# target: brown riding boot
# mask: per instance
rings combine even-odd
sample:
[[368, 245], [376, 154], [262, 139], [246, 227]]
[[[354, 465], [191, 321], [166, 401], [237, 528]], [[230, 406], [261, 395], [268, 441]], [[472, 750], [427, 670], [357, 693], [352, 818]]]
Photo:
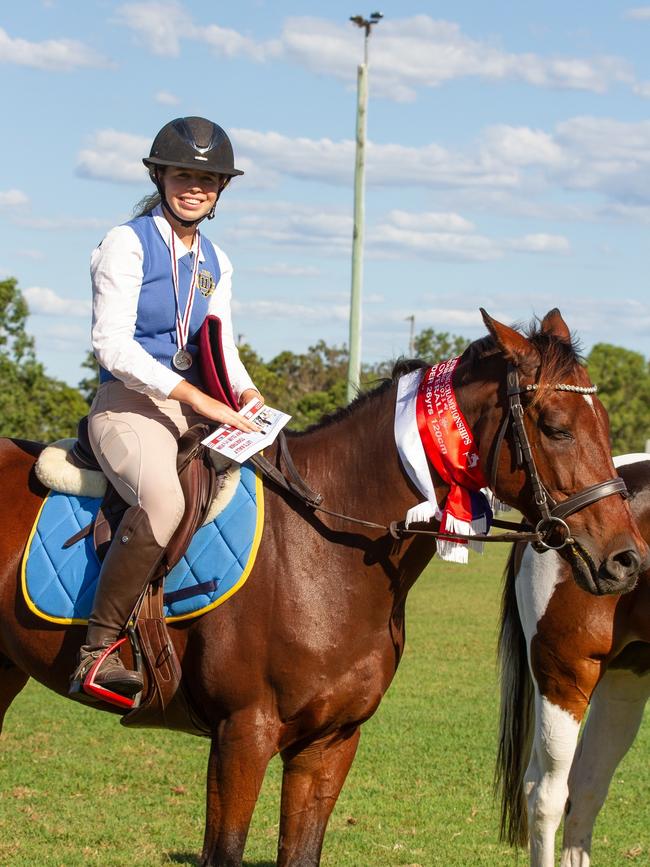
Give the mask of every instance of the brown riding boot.
[[[94, 683], [107, 690], [128, 698], [134, 698], [143, 688], [143, 679], [141, 673], [126, 669], [117, 652], [113, 652], [106, 657], [95, 676]], [[115, 639], [107, 638], [99, 646], [82, 645], [78, 654], [78, 664], [70, 679], [70, 686], [69, 695], [79, 697], [79, 693], [83, 690], [83, 684], [93, 665], [105, 652], [109, 648], [115, 644]], [[88, 700], [92, 699], [93, 695], [84, 695], [84, 699]]]
[[[89, 618], [86, 640], [79, 653], [78, 663], [70, 681], [69, 697], [84, 699], [83, 682], [93, 664], [107, 648], [115, 643], [126, 625], [142, 592], [156, 575], [165, 549], [156, 542], [146, 513], [140, 506], [132, 506], [125, 512], [102, 565], [92, 611]], [[94, 675], [94, 684], [128, 698], [136, 695], [143, 687], [142, 675], [138, 672], [126, 670], [117, 653], [110, 653]]]

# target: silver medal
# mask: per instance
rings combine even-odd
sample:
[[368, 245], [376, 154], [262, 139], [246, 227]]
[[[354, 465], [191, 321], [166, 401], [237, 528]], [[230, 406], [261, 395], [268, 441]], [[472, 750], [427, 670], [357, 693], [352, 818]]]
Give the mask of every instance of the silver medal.
[[180, 348], [174, 355], [172, 360], [175, 367], [179, 370], [184, 371], [189, 369], [193, 363], [193, 358], [190, 352]]

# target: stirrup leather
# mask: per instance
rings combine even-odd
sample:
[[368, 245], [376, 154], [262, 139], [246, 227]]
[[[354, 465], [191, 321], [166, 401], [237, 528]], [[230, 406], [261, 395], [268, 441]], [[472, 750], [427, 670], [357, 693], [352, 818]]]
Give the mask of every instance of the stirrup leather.
[[106, 688], [95, 682], [95, 678], [101, 666], [108, 656], [119, 648], [123, 643], [127, 641], [127, 637], [126, 635], [105, 649], [94, 662], [85, 676], [82, 683], [82, 687], [84, 692], [93, 697], [122, 708], [131, 709], [136, 705], [137, 697], [129, 698]]

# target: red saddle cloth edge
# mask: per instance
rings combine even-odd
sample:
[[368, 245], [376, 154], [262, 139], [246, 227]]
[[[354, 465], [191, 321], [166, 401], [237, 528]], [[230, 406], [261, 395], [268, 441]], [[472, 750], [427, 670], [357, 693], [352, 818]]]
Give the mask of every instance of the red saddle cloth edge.
[[210, 396], [228, 405], [233, 409], [238, 411], [239, 407], [229, 380], [223, 353], [222, 338], [222, 324], [219, 317], [212, 315], [207, 315], [199, 332], [200, 363], [205, 387]]

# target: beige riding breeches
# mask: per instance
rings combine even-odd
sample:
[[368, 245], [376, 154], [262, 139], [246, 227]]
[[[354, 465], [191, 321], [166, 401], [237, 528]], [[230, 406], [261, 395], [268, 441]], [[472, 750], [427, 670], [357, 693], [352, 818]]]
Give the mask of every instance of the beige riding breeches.
[[207, 420], [198, 415], [187, 405], [169, 398], [161, 400], [128, 389], [121, 381], [112, 381], [101, 384], [89, 412], [89, 439], [100, 465], [122, 498], [130, 505], [140, 505], [147, 513], [157, 544], [165, 547], [183, 516], [185, 504], [177, 473], [177, 440], [193, 425]]

